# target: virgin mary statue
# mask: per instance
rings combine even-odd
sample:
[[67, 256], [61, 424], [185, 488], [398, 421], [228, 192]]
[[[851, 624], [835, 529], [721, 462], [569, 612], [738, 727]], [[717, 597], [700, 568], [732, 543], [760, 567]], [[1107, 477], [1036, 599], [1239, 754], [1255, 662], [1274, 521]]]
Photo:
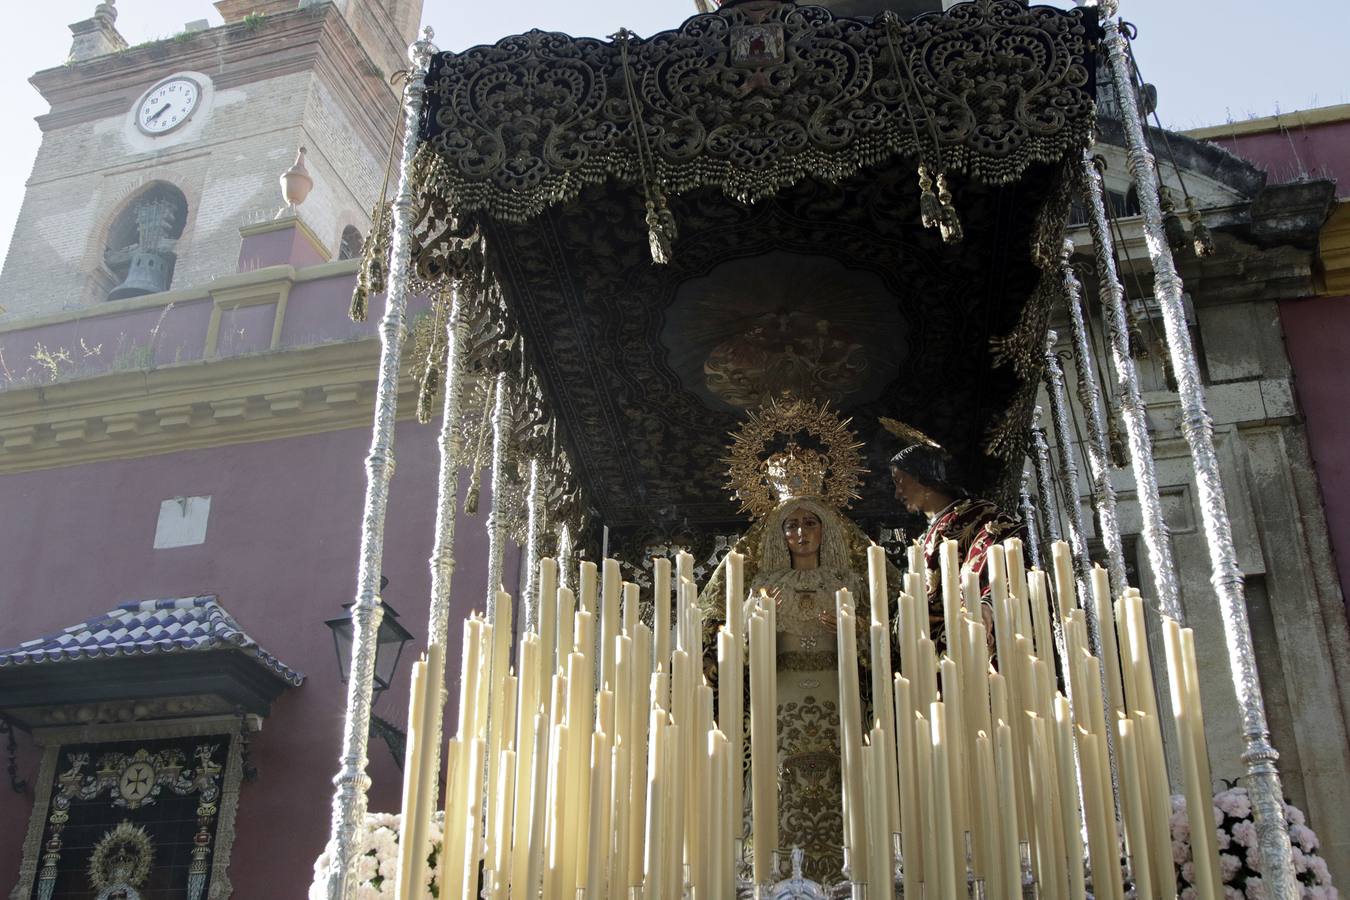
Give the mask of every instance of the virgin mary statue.
[[[836, 592], [845, 587], [853, 594], [860, 624], [870, 620], [863, 576], [869, 539], [839, 511], [854, 496], [861, 472], [858, 447], [845, 423], [827, 409], [801, 400], [777, 402], [753, 417], [738, 435], [731, 453], [731, 477], [739, 498], [756, 521], [733, 548], [745, 556], [746, 604], [766, 592], [777, 605], [776, 662], [780, 848], [803, 850], [805, 876], [824, 885], [841, 879], [843, 828], [839, 722], [839, 680], [835, 622]], [[706, 648], [717, 646], [711, 638], [725, 621], [725, 582], [720, 568], [701, 595]], [[715, 678], [716, 658], [707, 658], [704, 671]]]

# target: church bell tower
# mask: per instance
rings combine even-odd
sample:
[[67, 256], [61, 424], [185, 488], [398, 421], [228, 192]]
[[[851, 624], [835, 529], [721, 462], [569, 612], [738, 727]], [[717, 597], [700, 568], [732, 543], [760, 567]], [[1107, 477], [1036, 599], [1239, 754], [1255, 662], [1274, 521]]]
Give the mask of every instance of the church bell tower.
[[198, 19], [170, 37], [133, 46], [117, 31], [115, 0], [103, 0], [88, 19], [71, 25], [73, 40], [68, 60], [29, 79], [51, 107], [38, 121], [42, 139], [0, 279], [0, 317], [13, 321], [199, 285], [237, 270], [241, 227], [273, 218], [281, 205], [276, 180], [304, 146], [313, 188], [299, 216], [321, 258], [334, 259], [358, 246], [381, 185], [399, 99], [389, 77], [406, 65], [406, 49], [420, 23], [422, 0], [219, 0], [214, 5], [225, 23], [215, 28]]

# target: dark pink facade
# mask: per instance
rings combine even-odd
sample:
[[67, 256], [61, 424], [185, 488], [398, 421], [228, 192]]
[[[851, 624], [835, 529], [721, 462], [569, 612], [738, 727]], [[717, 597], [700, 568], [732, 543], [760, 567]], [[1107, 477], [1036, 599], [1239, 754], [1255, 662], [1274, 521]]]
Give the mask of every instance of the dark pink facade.
[[[285, 691], [250, 746], [260, 775], [242, 787], [230, 870], [235, 898], [305, 897], [314, 861], [327, 839], [333, 776], [338, 768], [345, 699], [330, 631], [323, 624], [353, 597], [370, 431], [368, 426], [317, 434], [41, 470], [0, 477], [0, 648], [74, 625], [125, 601], [213, 594], [259, 644], [307, 676], [303, 686]], [[425, 645], [440, 423], [424, 426], [408, 421], [398, 426], [383, 571], [391, 581], [385, 595], [416, 639], [405, 651], [393, 688], [377, 702], [376, 713], [400, 725], [405, 721], [409, 665]], [[345, 318], [352, 278], [348, 275], [294, 285], [282, 345], [309, 345], [369, 336], [376, 323], [355, 326]], [[478, 516], [459, 519], [448, 672], [458, 672], [460, 621], [469, 610], [482, 607], [486, 586], [486, 495]], [[29, 782], [26, 797], [5, 792], [0, 820], [0, 883], [7, 892], [16, 881], [38, 773], [39, 753], [29, 736], [19, 733], [19, 774]], [[159, 504], [175, 496], [212, 497], [205, 544], [153, 550]], [[51, 325], [3, 337], [10, 359], [26, 358], [34, 340], [69, 347], [72, 334], [103, 341], [128, 327], [116, 316]], [[370, 746], [371, 810], [397, 811], [401, 782], [387, 747], [375, 739]], [[210, 299], [172, 310], [175, 340], [201, 348]], [[509, 547], [504, 578], [513, 593], [519, 577], [519, 550]], [[127, 316], [159, 316], [158, 307]]]
[[[1350, 116], [1340, 120], [1304, 125], [1299, 113], [1287, 117], [1289, 122], [1271, 130], [1254, 133], [1240, 133], [1229, 136], [1215, 135], [1216, 129], [1205, 129], [1207, 140], [1256, 165], [1269, 174], [1271, 183], [1291, 181], [1306, 177], [1331, 179], [1337, 181], [1337, 197], [1350, 198]], [[1245, 123], [1237, 123], [1239, 128]]]
[[1343, 592], [1350, 586], [1350, 418], [1347, 414], [1347, 390], [1350, 386], [1350, 367], [1346, 355], [1350, 342], [1350, 297], [1326, 296], [1280, 303], [1280, 316], [1312, 455], [1321, 486], [1329, 534], [1335, 554]]

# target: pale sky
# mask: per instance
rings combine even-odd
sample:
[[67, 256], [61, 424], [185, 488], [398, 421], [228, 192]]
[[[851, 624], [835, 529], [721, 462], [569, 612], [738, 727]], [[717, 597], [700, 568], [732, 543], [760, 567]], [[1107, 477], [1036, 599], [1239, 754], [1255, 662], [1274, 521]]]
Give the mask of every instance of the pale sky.
[[[1135, 49], [1145, 78], [1159, 86], [1161, 117], [1168, 127], [1186, 128], [1350, 101], [1350, 31], [1345, 0], [1309, 0], [1280, 4], [1257, 0], [1121, 0], [1122, 14], [1140, 29]], [[0, 0], [0, 9], [8, 13], [7, 27], [0, 34], [0, 107], [8, 120], [0, 150], [0, 248], [6, 250], [41, 136], [33, 119], [48, 109], [27, 79], [33, 72], [62, 64], [71, 47], [68, 24], [91, 16], [97, 0]], [[445, 49], [460, 49], [533, 27], [601, 37], [624, 26], [643, 35], [671, 27], [695, 11], [693, 0], [492, 0], [476, 4], [461, 0], [426, 0], [424, 22], [436, 28], [436, 42]], [[118, 28], [131, 45], [180, 32], [187, 21], [206, 18], [214, 25], [221, 24], [212, 4], [203, 0], [118, 0]], [[1052, 5], [1069, 6], [1073, 0], [1053, 0]]]

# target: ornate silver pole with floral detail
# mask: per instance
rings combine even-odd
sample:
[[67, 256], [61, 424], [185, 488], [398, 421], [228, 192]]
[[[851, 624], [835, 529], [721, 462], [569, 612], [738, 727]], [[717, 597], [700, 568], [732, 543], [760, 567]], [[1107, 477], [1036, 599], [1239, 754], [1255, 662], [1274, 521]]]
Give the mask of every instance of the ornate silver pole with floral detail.
[[1213, 434], [1183, 302], [1181, 282], [1164, 231], [1157, 166], [1146, 142], [1126, 41], [1115, 19], [1118, 0], [1100, 0], [1104, 29], [1104, 41], [1125, 135], [1129, 168], [1135, 180], [1144, 224], [1144, 235], [1154, 274], [1154, 294], [1159, 303], [1182, 408], [1181, 430], [1191, 450], [1199, 505], [1213, 570], [1211, 578], [1220, 606], [1234, 688], [1242, 714], [1248, 789], [1253, 805], [1267, 896], [1275, 900], [1293, 900], [1300, 895], [1293, 868], [1291, 844], [1283, 812], [1282, 788], [1276, 762], [1279, 756], [1270, 739], [1248, 618], [1242, 574], [1238, 564], [1223, 492]]
[[[512, 416], [509, 376], [506, 371], [499, 371], [495, 379], [493, 410], [491, 419], [492, 437], [492, 453], [490, 465], [491, 504], [486, 522], [488, 543], [486, 616], [489, 624], [496, 625], [495, 601], [496, 593], [502, 586], [506, 533], [510, 512], [507, 507], [510, 502], [506, 471]], [[491, 662], [489, 671], [496, 671], [496, 659]]]
[[424, 100], [424, 83], [434, 49], [430, 27], [409, 49], [411, 67], [404, 89], [405, 124], [397, 192], [394, 199], [390, 262], [385, 312], [379, 327], [381, 353], [370, 451], [366, 460], [367, 486], [364, 500], [356, 597], [351, 610], [353, 637], [340, 770], [335, 777], [326, 892], [327, 900], [348, 900], [355, 896], [355, 865], [361, 824], [365, 814], [369, 777], [366, 773], [367, 746], [378, 631], [384, 610], [378, 594], [389, 485], [394, 469], [393, 441], [396, 420], [400, 362], [404, 337], [412, 231], [415, 216], [412, 170]]
[[1057, 340], [1056, 332], [1051, 331], [1047, 333], [1045, 385], [1050, 406], [1051, 417], [1056, 433], [1056, 453], [1059, 463], [1058, 478], [1064, 506], [1063, 512], [1068, 533], [1068, 542], [1072, 552], [1076, 579], [1080, 596], [1088, 596], [1090, 558], [1078, 489], [1078, 469], [1075, 461], [1063, 371], [1058, 357], [1053, 348]]
[[1118, 390], [1117, 403], [1122, 415], [1141, 514], [1143, 538], [1161, 614], [1181, 623], [1185, 621], [1180, 605], [1176, 569], [1169, 535], [1162, 508], [1150, 433], [1135, 360], [1131, 352], [1125, 293], [1117, 270], [1112, 233], [1107, 216], [1104, 188], [1100, 174], [1090, 153], [1085, 153], [1081, 172], [1088, 209], [1088, 223], [1093, 242], [1106, 332]]
[[1033, 504], [1031, 492], [1030, 476], [1024, 471], [1020, 491], [1020, 504], [1023, 520], [1023, 524], [1027, 534], [1027, 545], [1033, 568], [1043, 568], [1041, 553], [1041, 540], [1036, 508]]
[[1048, 550], [1051, 545], [1061, 539], [1059, 512], [1054, 496], [1054, 487], [1050, 470], [1050, 459], [1047, 439], [1044, 428], [1040, 425], [1041, 410], [1039, 406], [1035, 409], [1031, 437], [1033, 451], [1032, 460], [1036, 484], [1037, 501], [1044, 518], [1046, 532], [1042, 539], [1041, 554], [1044, 559], [1050, 558]]
[[[1058, 357], [1053, 348], [1057, 338], [1056, 332], [1050, 331], [1047, 336], [1046, 359], [1046, 386], [1056, 433], [1056, 444], [1060, 465], [1059, 476], [1066, 507], [1070, 546], [1072, 551], [1078, 593], [1086, 619], [1092, 652], [1098, 661], [1103, 709], [1110, 709], [1105, 665], [1106, 656], [1103, 650], [1101, 624], [1094, 604], [1086, 601], [1092, 596], [1089, 578], [1090, 562], [1084, 522], [1077, 487], [1077, 471], [1068, 417], [1069, 413], [1063, 372]], [[1114, 736], [1109, 728], [1105, 736], [1110, 764], [1114, 803], [1119, 807], [1119, 793]], [[1062, 599], [1058, 599], [1058, 617], [1066, 615], [1069, 608]], [[1062, 658], [1068, 659], [1067, 648], [1061, 648]], [[1068, 698], [1072, 706], [1077, 700], [1071, 693]], [[1062, 263], [1067, 270], [1067, 254]]]
[[1082, 286], [1069, 261], [1074, 248], [1073, 241], [1066, 240], [1063, 248], [1061, 270], [1072, 335], [1072, 351], [1077, 378], [1079, 403], [1085, 412], [1087, 425], [1086, 451], [1100, 536], [1106, 551], [1109, 576], [1113, 597], [1122, 597], [1127, 586], [1123, 547], [1117, 511], [1116, 495], [1110, 479], [1110, 454], [1104, 401], [1095, 373], [1094, 355], [1090, 346], [1082, 304]]
[[526, 542], [523, 556], [526, 567], [523, 605], [525, 612], [525, 630], [537, 630], [539, 606], [537, 597], [538, 587], [538, 568], [539, 548], [544, 512], [541, 494], [542, 465], [538, 456], [533, 454], [529, 458], [526, 504], [527, 517], [526, 532]]

